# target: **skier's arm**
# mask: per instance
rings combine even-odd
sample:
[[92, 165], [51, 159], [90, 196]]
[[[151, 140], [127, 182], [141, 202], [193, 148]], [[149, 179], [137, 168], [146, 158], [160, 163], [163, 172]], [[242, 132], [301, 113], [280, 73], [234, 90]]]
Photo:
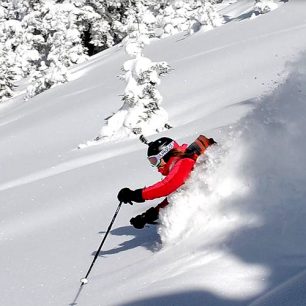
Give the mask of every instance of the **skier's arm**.
[[150, 200], [158, 198], [167, 196], [178, 189], [182, 185], [183, 185], [192, 170], [195, 163], [194, 159], [185, 158], [178, 161], [170, 172], [165, 179], [151, 186], [142, 189], [142, 198], [145, 200]]

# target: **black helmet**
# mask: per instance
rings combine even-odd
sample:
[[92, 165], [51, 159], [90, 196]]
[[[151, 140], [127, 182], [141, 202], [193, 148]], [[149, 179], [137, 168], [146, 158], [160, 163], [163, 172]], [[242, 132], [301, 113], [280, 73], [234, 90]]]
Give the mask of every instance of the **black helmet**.
[[147, 154], [148, 158], [151, 157], [155, 156], [161, 153], [161, 156], [159, 156], [160, 160], [162, 157], [166, 163], [169, 159], [170, 158], [169, 151], [171, 151], [171, 149], [179, 147], [178, 146], [178, 145], [173, 139], [166, 137], [162, 137], [148, 144], [149, 147], [148, 148]]

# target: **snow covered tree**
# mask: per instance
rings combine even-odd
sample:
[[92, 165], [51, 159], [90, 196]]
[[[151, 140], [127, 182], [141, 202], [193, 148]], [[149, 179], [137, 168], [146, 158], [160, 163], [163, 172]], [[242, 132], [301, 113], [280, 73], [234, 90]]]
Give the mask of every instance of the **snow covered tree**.
[[122, 41], [130, 31], [130, 28], [133, 24], [143, 28], [145, 23], [152, 26], [152, 17], [154, 18], [152, 11], [156, 12], [159, 6], [159, 1], [132, 0], [114, 0], [110, 1], [102, 0], [92, 0], [89, 5], [93, 6], [96, 12], [100, 14], [102, 18], [98, 23], [91, 24], [90, 33], [91, 38], [90, 43], [96, 47], [96, 50], [103, 50]]
[[[68, 78], [68, 68], [74, 64], [80, 63], [84, 61], [88, 58], [87, 51], [82, 42], [82, 36], [91, 21], [101, 18], [96, 14], [91, 6], [85, 6], [79, 7], [75, 5], [74, 1], [65, 1], [62, 3], [53, 3], [47, 2], [41, 7], [39, 11], [35, 11], [27, 16], [25, 19], [27, 29], [34, 29], [40, 33], [42, 45], [39, 49], [39, 53], [41, 57], [38, 66], [38, 71], [35, 71], [32, 77], [33, 84], [30, 85], [27, 92], [27, 98], [39, 93], [51, 87], [56, 84], [65, 82]], [[30, 33], [33, 35], [36, 33]]]
[[153, 62], [149, 59], [139, 55], [137, 58], [129, 60], [124, 63], [123, 69], [125, 72], [124, 78], [127, 83], [123, 98], [123, 106], [114, 115], [107, 119], [107, 125], [102, 128], [100, 138], [114, 139], [118, 138], [122, 138], [133, 135], [148, 135], [160, 132], [169, 128], [167, 112], [161, 107], [162, 97], [156, 87], [160, 82], [160, 76], [168, 72], [170, 68], [166, 62]]
[[15, 0], [11, 1], [8, 1], [9, 19], [12, 19], [21, 21], [33, 8], [35, 4], [39, 2], [40, 1], [21, 0]]
[[24, 22], [25, 18], [30, 11], [29, 1], [9, 1], [9, 3], [2, 2], [2, 5], [5, 4], [7, 11], [7, 18], [0, 24], [0, 28], [2, 35], [0, 38], [0, 44], [5, 45], [9, 59], [13, 59], [16, 77], [18, 79], [28, 76], [31, 72], [36, 70], [37, 64], [41, 58], [40, 53], [40, 48], [44, 41], [37, 28], [33, 26], [31, 30], [26, 27]]
[[221, 16], [215, 11], [213, 4], [216, 1], [210, 0], [195, 0], [191, 1], [185, 0], [174, 0], [176, 1], [171, 1], [166, 4], [164, 9], [156, 16], [157, 21], [156, 24], [156, 35], [163, 38], [183, 31], [188, 31], [189, 33], [193, 33], [201, 29], [205, 30], [209, 30], [213, 28], [222, 24], [223, 20]]
[[0, 46], [0, 102], [4, 101], [8, 98], [12, 97], [13, 94], [14, 82], [16, 79], [16, 72], [14, 68], [14, 62], [7, 48], [3, 46]]
[[213, 28], [221, 25], [223, 21], [222, 17], [216, 12], [213, 5], [214, 1], [201, 0], [199, 1], [194, 1], [194, 2], [192, 6], [192, 11], [189, 18], [189, 29], [190, 33], [196, 32], [201, 29], [205, 31], [213, 29]]
[[[212, 5], [213, 0], [195, 0], [191, 1], [183, 0], [168, 1], [146, 0], [7, 0], [3, 0], [0, 5], [0, 29], [2, 34], [0, 38], [0, 44], [6, 47], [7, 53], [13, 54], [15, 65], [16, 78], [29, 77], [32, 83], [29, 87], [27, 93], [27, 99], [59, 83], [69, 80], [68, 69], [72, 65], [80, 63], [86, 60], [88, 56], [110, 47], [124, 40], [129, 42], [126, 47], [128, 53], [138, 50], [151, 38], [168, 36], [177, 32], [187, 30], [193, 32], [200, 28], [210, 28], [217, 25], [218, 16], [214, 11]], [[135, 48], [137, 44], [139, 48]]]
[[150, 31], [150, 25], [154, 19], [147, 14], [146, 9], [140, 1], [135, 7], [131, 8], [127, 24], [127, 28], [128, 34], [124, 41], [127, 54], [134, 58], [125, 62], [122, 70], [126, 73], [121, 77], [127, 82], [123, 98], [123, 104], [119, 111], [107, 119], [107, 124], [102, 128], [99, 139], [112, 139], [128, 137], [132, 135], [148, 135], [160, 132], [170, 127], [168, 123], [168, 113], [161, 107], [162, 97], [156, 87], [160, 82], [160, 77], [169, 72], [170, 68], [166, 62], [152, 62], [150, 59], [143, 56], [143, 49], [145, 44], [149, 43]]
[[255, 0], [254, 9], [255, 15], [268, 13], [269, 12], [277, 8], [279, 6], [272, 0]]
[[112, 46], [120, 42], [124, 38], [126, 34], [123, 26], [126, 12], [130, 1], [122, 0], [113, 0], [109, 1], [103, 0], [92, 0], [89, 5], [91, 5], [94, 9], [102, 18], [96, 22], [91, 24], [90, 33], [90, 43], [95, 46], [97, 52], [103, 50]]
[[3, 1], [0, 6], [0, 34], [1, 32], [0, 41], [0, 102], [1, 102], [9, 98], [13, 95], [14, 82], [18, 77], [18, 70], [15, 66], [15, 56], [14, 51], [12, 47], [20, 35], [19, 36], [20, 29], [20, 25], [17, 21], [9, 20], [10, 12], [10, 1]]

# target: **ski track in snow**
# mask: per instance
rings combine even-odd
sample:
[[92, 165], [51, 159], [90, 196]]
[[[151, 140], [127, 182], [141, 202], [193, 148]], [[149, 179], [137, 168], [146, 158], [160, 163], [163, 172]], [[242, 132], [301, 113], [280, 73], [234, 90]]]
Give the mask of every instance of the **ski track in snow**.
[[43, 170], [35, 172], [20, 178], [3, 183], [0, 186], [0, 191], [8, 190], [9, 189], [31, 183], [67, 172], [90, 165], [112, 158], [115, 156], [121, 155], [133, 152], [133, 145], [125, 146], [125, 148], [120, 147], [119, 150], [115, 148], [106, 152], [93, 154], [78, 158], [72, 159], [66, 162], [61, 163]]
[[205, 55], [213, 53], [230, 48], [234, 46], [246, 44], [260, 39], [264, 39], [272, 37], [275, 37], [282, 34], [288, 33], [295, 32], [298, 30], [304, 30], [306, 27], [306, 22], [305, 24], [290, 28], [272, 32], [265, 34], [257, 35], [253, 37], [236, 42], [231, 43], [215, 48], [210, 49], [206, 51], [195, 54], [190, 56], [182, 57], [178, 60], [174, 60], [173, 63], [180, 62], [184, 62], [192, 59], [193, 60], [199, 57], [205, 56]]

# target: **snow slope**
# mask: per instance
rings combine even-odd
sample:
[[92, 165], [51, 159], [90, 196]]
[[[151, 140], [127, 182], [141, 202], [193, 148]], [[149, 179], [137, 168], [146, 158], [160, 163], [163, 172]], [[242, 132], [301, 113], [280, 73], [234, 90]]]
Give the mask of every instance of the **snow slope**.
[[93, 57], [90, 61], [74, 68], [72, 81], [42, 94], [25, 103], [20, 98], [0, 107], [0, 136], [1, 158], [0, 197], [1, 287], [0, 306], [68, 305], [74, 302], [78, 305], [137, 305], [248, 305], [252, 306], [273, 305], [296, 306], [306, 305], [305, 283], [306, 251], [304, 240], [306, 207], [305, 115], [306, 47], [306, 2], [293, 0], [265, 15], [249, 20], [252, 1], [241, 1], [223, 9], [231, 22], [210, 32], [198, 32], [192, 36], [180, 35], [154, 42], [146, 48], [145, 55], [154, 61], [166, 60], [174, 70], [162, 82], [159, 88], [174, 128], [162, 134], [176, 138], [180, 142], [191, 142], [200, 132], [214, 137], [220, 145], [208, 151], [208, 161], [200, 160], [188, 183], [170, 199], [173, 204], [163, 212], [161, 226], [137, 230], [129, 226], [129, 219], [157, 202], [122, 207], [111, 232], [89, 278], [89, 283], [79, 292], [79, 279], [85, 275], [118, 204], [116, 198], [118, 190], [123, 187], [137, 188], [155, 182], [159, 177], [147, 164], [144, 146], [135, 138], [77, 150], [77, 146], [96, 136], [105, 118], [121, 106], [120, 96], [125, 86], [117, 77], [126, 56], [120, 45]]

